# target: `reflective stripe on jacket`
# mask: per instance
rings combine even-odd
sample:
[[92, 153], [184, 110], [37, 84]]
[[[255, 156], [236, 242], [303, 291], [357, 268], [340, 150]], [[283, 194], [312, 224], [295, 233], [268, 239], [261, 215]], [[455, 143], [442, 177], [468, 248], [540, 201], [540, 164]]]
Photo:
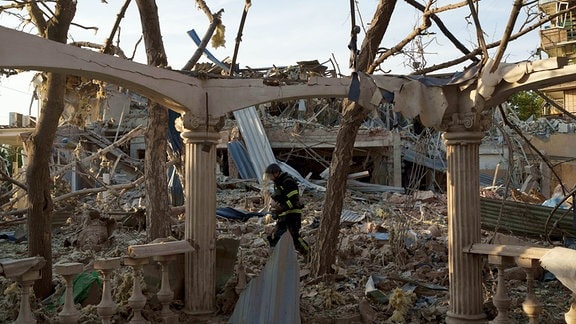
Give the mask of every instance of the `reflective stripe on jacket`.
[[301, 211], [302, 206], [299, 200], [299, 190], [298, 185], [294, 178], [287, 173], [283, 172], [275, 179], [274, 184], [274, 188], [275, 190], [273, 198], [281, 207], [277, 212], [278, 217], [289, 215], [287, 214], [302, 214], [302, 209]]

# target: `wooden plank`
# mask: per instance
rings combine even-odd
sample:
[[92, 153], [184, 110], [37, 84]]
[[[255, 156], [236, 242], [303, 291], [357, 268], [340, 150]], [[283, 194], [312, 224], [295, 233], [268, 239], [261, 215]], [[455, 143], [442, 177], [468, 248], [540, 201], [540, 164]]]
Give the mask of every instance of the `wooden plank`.
[[498, 256], [523, 258], [528, 259], [539, 259], [546, 253], [551, 250], [549, 248], [545, 248], [526, 246], [507, 245], [491, 244], [477, 243], [472, 245], [465, 249], [465, 252], [470, 253], [477, 254]]

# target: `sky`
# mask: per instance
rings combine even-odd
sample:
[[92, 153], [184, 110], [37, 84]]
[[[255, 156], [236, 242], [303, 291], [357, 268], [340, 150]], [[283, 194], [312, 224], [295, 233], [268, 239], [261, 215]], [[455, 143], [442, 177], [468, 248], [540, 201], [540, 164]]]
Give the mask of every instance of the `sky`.
[[[343, 75], [350, 75], [348, 44], [350, 40], [351, 20], [350, 1], [342, 0], [283, 0], [253, 0], [244, 25], [237, 61], [241, 68], [251, 67], [256, 68], [294, 65], [298, 61], [317, 60], [331, 68], [334, 63]], [[170, 67], [174, 69], [182, 68], [197, 48], [186, 32], [194, 28], [202, 38], [209, 25], [208, 17], [196, 5], [196, 1], [157, 0], [164, 45]], [[119, 0], [84, 0], [79, 2], [74, 22], [79, 26], [72, 26], [69, 33], [69, 41], [83, 41], [101, 44], [105, 41], [124, 2]], [[8, 125], [8, 112], [16, 112], [37, 116], [38, 102], [31, 103], [32, 89], [30, 83], [33, 73], [29, 72], [18, 76], [0, 78], [0, 125]], [[232, 57], [245, 0], [204, 0], [213, 13], [223, 9], [222, 20], [225, 27], [225, 46], [215, 49], [209, 46], [208, 51], [221, 60]], [[506, 25], [512, 3], [499, 0], [484, 0], [480, 2], [479, 14], [487, 43], [499, 40]], [[388, 48], [396, 45], [419, 24], [420, 13], [403, 1], [399, 0], [381, 46]], [[135, 51], [134, 61], [146, 63], [143, 41], [136, 45], [142, 32], [136, 4], [133, 0], [121, 24], [119, 45], [129, 56]], [[426, 47], [426, 65], [428, 66], [461, 56], [460, 52], [445, 38], [433, 24], [428, 35], [421, 38]], [[475, 28], [467, 19], [470, 9], [465, 8], [438, 14], [448, 28], [471, 50], [477, 42]], [[537, 29], [509, 45], [504, 61], [515, 62], [530, 59], [540, 43]], [[378, 0], [356, 0], [355, 21], [362, 29], [357, 42], [360, 46], [377, 6]], [[412, 72], [405, 57], [398, 55], [382, 64], [382, 71], [394, 74], [407, 74]], [[0, 26], [22, 29], [14, 18], [5, 14], [0, 14]], [[462, 65], [440, 72], [455, 72], [464, 69]], [[458, 1], [437, 0], [439, 7]], [[34, 33], [34, 29], [28, 26], [23, 31]], [[98, 27], [98, 31], [79, 27]], [[208, 62], [204, 55], [199, 62]], [[10, 2], [0, 0], [0, 6]]]

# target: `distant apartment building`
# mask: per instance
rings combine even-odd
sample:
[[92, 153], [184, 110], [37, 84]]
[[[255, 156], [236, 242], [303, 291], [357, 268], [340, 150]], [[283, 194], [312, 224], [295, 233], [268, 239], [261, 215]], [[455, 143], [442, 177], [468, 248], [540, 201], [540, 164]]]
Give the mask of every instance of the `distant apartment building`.
[[[565, 1], [549, 0], [539, 0], [539, 11], [546, 16], [553, 17], [550, 22], [544, 25], [540, 31], [541, 45], [541, 49], [550, 57], [559, 57], [566, 58], [570, 64], [576, 64], [576, 10], [570, 8], [576, 6], [576, 0]], [[576, 81], [561, 84], [546, 88], [541, 90], [558, 105], [567, 111], [572, 113], [576, 113]], [[547, 115], [559, 113], [555, 108], [548, 105], [543, 113]]]

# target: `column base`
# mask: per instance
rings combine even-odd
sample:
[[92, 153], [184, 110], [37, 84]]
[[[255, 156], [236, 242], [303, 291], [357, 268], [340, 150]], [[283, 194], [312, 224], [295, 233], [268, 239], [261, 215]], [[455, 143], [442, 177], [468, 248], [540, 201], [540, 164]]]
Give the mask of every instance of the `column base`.
[[190, 310], [185, 308], [181, 310], [183, 311], [182, 312], [189, 315], [197, 316], [212, 315], [213, 315], [217, 312], [214, 310]]
[[453, 324], [474, 323], [488, 323], [488, 320], [486, 318], [486, 314], [467, 315], [457, 314], [449, 311], [447, 312], [446, 323], [449, 324]]

